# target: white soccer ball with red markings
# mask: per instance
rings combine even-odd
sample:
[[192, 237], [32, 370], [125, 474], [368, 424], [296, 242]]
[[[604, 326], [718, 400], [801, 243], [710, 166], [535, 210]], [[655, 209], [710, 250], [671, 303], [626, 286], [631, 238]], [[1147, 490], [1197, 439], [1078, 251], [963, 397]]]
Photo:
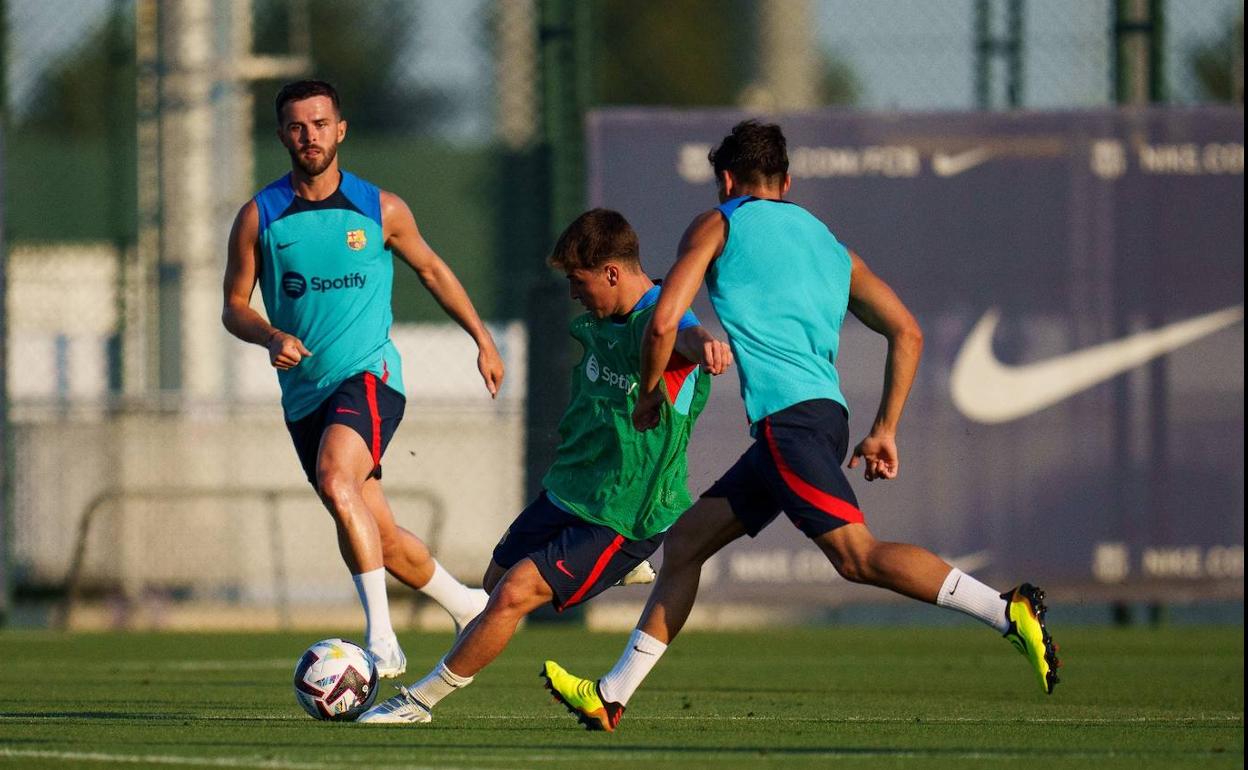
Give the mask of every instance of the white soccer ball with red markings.
[[296, 699], [305, 711], [314, 718], [322, 720], [351, 721], [371, 707], [377, 697], [378, 671], [371, 657], [364, 649], [350, 641], [335, 638], [318, 641], [308, 648], [299, 659], [294, 674], [294, 688]]

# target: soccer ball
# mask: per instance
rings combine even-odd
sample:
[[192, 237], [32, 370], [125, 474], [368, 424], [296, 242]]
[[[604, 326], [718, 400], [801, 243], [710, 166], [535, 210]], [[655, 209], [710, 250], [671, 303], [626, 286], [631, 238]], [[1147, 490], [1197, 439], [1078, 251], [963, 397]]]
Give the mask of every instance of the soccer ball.
[[370, 708], [377, 697], [378, 671], [370, 655], [361, 647], [349, 641], [333, 638], [319, 641], [309, 647], [300, 658], [294, 672], [294, 690], [297, 701], [308, 714], [317, 719], [324, 720], [351, 721]]

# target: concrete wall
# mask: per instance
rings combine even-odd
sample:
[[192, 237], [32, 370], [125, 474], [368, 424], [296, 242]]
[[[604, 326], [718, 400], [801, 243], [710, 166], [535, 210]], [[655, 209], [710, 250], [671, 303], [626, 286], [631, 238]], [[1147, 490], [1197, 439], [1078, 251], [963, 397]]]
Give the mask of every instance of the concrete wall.
[[[82, 571], [86, 588], [108, 588], [137, 598], [146, 594], [267, 604], [285, 593], [293, 604], [353, 601], [355, 591], [339, 556], [332, 522], [303, 478], [284, 425], [275, 411], [199, 420], [179, 416], [125, 415], [93, 422], [67, 420], [16, 427], [18, 445], [14, 559], [20, 583], [56, 586], [68, 573], [83, 516], [96, 500]], [[428, 407], [413, 403], [383, 462], [384, 480], [398, 522], [425, 538], [436, 537], [437, 558], [452, 572], [466, 581], [478, 582], [493, 546], [522, 504], [522, 414], [511, 410], [487, 411]]]

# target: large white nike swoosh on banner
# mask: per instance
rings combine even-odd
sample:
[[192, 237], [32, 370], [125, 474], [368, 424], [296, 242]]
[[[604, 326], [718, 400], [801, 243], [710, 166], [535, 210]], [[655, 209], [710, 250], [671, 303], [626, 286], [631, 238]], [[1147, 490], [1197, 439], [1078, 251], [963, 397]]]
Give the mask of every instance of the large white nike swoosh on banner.
[[1035, 363], [1012, 366], [1001, 363], [992, 352], [992, 338], [999, 319], [998, 309], [990, 309], [974, 326], [958, 354], [951, 373], [950, 387], [953, 404], [964, 416], [981, 423], [992, 424], [1012, 421], [1040, 411], [1080, 392], [1242, 320], [1245, 309], [1240, 305], [1184, 321], [1178, 322]]

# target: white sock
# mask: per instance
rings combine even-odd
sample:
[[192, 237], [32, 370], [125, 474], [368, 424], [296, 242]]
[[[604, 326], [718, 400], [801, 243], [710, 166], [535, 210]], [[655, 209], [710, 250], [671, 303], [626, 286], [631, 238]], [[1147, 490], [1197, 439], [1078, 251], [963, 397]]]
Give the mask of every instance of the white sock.
[[395, 636], [391, 623], [386, 589], [384, 568], [380, 568], [352, 576], [366, 616], [366, 646], [372, 646], [375, 642], [390, 638]]
[[1008, 603], [997, 591], [954, 567], [947, 576], [941, 588], [936, 601], [937, 605], [962, 612], [983, 622], [1003, 634], [1008, 630], [1009, 622], [1006, 614]]
[[444, 658], [428, 675], [408, 688], [409, 692], [422, 704], [431, 709], [442, 699], [456, 690], [468, 685], [473, 681], [473, 677], [461, 677], [448, 670]]
[[488, 596], [483, 590], [468, 588], [448, 572], [435, 560], [433, 576], [419, 590], [444, 608], [461, 628], [474, 618], [484, 607]]
[[625, 705], [666, 650], [668, 646], [639, 629], [635, 629], [629, 639], [627, 647], [614, 668], [599, 681], [598, 685], [601, 697], [606, 701], [614, 702]]

